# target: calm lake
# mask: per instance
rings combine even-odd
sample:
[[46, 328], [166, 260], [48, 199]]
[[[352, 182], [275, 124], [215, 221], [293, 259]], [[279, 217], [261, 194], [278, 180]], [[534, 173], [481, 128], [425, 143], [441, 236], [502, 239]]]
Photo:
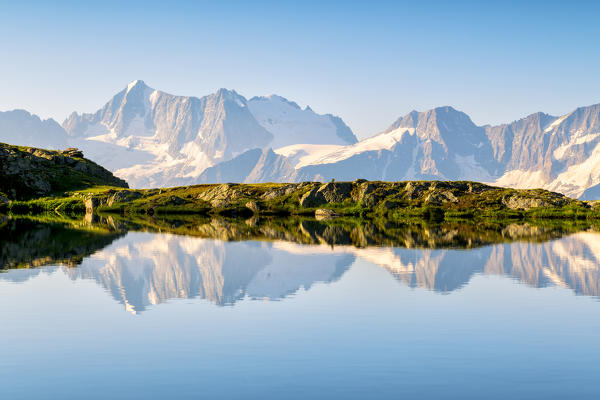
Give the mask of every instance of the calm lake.
[[6, 218], [0, 226], [0, 345], [0, 399], [123, 399], [140, 398], [217, 399], [374, 398], [547, 399], [552, 398], [599, 399], [600, 340], [600, 234], [591, 229], [562, 229], [514, 225], [485, 231], [463, 225], [380, 227], [360, 223], [335, 226], [313, 220], [262, 225], [258, 222], [185, 221], [163, 225], [155, 221], [131, 228], [114, 221], [81, 225]]

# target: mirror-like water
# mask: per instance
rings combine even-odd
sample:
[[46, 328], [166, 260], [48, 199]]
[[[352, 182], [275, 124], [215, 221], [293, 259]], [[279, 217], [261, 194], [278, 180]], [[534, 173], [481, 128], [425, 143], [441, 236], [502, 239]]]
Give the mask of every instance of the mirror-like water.
[[0, 295], [2, 301], [0, 339], [1, 398], [82, 398], [168, 398], [597, 398], [596, 378], [600, 372], [600, 234], [589, 229], [581, 231], [553, 227], [509, 226], [483, 232], [462, 226], [420, 226], [379, 228], [364, 225], [345, 227], [311, 221], [286, 222], [286, 230], [273, 223], [210, 221], [172, 224], [167, 234], [163, 226], [143, 232], [117, 228], [120, 223], [74, 226], [28, 220], [5, 220], [0, 230]]

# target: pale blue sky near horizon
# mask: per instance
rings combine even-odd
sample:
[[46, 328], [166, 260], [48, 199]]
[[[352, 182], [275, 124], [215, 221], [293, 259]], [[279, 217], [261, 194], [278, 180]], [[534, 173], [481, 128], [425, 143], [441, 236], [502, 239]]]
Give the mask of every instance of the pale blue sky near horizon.
[[248, 97], [276, 93], [320, 113], [339, 114], [361, 139], [375, 134], [406, 113], [448, 104], [468, 114], [477, 125], [509, 122], [540, 110], [557, 116], [589, 104], [600, 103], [600, 2], [588, 1], [444, 1], [372, 1], [366, 2], [326, 1], [279, 2], [269, 1], [160, 2], [156, 1], [51, 2], [33, 1], [9, 2], [0, 0], [0, 111], [20, 108], [61, 123], [72, 111], [94, 112], [131, 81], [140, 78], [150, 86], [172, 94], [204, 96], [224, 86]]

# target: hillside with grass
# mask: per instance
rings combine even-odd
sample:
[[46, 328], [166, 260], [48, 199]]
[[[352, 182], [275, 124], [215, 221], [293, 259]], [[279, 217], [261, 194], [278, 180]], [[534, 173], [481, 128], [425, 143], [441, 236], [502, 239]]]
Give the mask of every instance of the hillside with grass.
[[0, 197], [5, 204], [9, 200], [25, 200], [42, 197], [62, 195], [68, 191], [80, 190], [101, 185], [108, 185], [127, 189], [128, 184], [101, 166], [85, 158], [80, 150], [74, 149], [59, 151], [48, 150], [31, 147], [17, 146], [0, 143]]
[[127, 183], [97, 164], [84, 158], [79, 150], [54, 151], [0, 144], [0, 207], [15, 214], [32, 214], [48, 212], [66, 212], [84, 214], [109, 213], [123, 215], [170, 215], [175, 214], [218, 215], [231, 217], [272, 216], [309, 216], [324, 219], [340, 217], [379, 218], [390, 220], [423, 219], [432, 221], [486, 219], [596, 219], [600, 217], [600, 203], [576, 200], [561, 194], [541, 189], [508, 189], [467, 181], [414, 181], [392, 182], [357, 180], [350, 182], [316, 182], [239, 184], [235, 183], [207, 184], [167, 188], [143, 189], [128, 189]]

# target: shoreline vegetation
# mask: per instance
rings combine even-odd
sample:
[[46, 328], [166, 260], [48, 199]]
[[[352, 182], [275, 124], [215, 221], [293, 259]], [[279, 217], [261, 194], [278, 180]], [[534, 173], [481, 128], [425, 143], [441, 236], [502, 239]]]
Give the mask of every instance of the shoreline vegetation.
[[129, 189], [127, 184], [102, 167], [88, 160], [76, 149], [54, 151], [0, 144], [0, 271], [15, 268], [28, 268], [59, 263], [70, 266], [78, 266], [83, 258], [131, 231], [155, 232], [229, 241], [254, 240], [359, 247], [380, 246], [414, 248], [455, 248], [464, 249], [517, 241], [542, 242], [580, 231], [600, 231], [600, 202], [581, 201], [541, 189], [527, 190], [499, 188], [475, 182], [427, 181], [383, 182], [358, 179], [351, 182], [316, 182], [245, 184], [225, 183], [149, 189]]
[[61, 215], [56, 213], [33, 215], [12, 215], [0, 217], [0, 273], [10, 269], [35, 268], [59, 263], [71, 267], [76, 267], [89, 255], [107, 246], [131, 231], [178, 235], [225, 241], [248, 241], [288, 242], [305, 245], [349, 246], [357, 248], [384, 247], [427, 249], [473, 249], [490, 245], [523, 241], [540, 243], [561, 238], [567, 235], [583, 231], [600, 232], [600, 225], [584, 221], [567, 222], [562, 220], [523, 222], [493, 222], [473, 223], [465, 221], [446, 221], [435, 223], [424, 221], [393, 222], [385, 219], [367, 220], [344, 217], [320, 220], [310, 217], [295, 216], [286, 218], [253, 216], [247, 219], [216, 216], [181, 215], [151, 216], [144, 214], [124, 216], [112, 214]]
[[125, 216], [149, 215], [186, 215], [236, 217], [268, 216], [279, 217], [301, 216], [327, 219], [344, 217], [366, 219], [384, 219], [392, 221], [421, 220], [437, 222], [459, 220], [475, 221], [488, 220], [534, 220], [553, 219], [576, 220], [600, 220], [600, 202], [574, 200], [560, 194], [539, 189], [528, 190], [499, 188], [475, 182], [461, 181], [422, 181], [386, 182], [359, 180], [351, 182], [317, 182], [246, 184], [225, 183], [154, 189], [132, 189], [108, 186], [96, 186], [52, 196], [1, 202], [0, 209], [13, 214], [38, 214], [50, 212], [73, 214], [99, 213]]
[[19, 215], [38, 215], [49, 213], [62, 215], [109, 214], [123, 217], [185, 215], [204, 217], [248, 218], [255, 217], [310, 217], [318, 220], [349, 218], [366, 221], [383, 220], [398, 223], [409, 221], [425, 221], [432, 223], [459, 221], [472, 222], [564, 220], [569, 223], [576, 221], [600, 221], [600, 201], [581, 201], [542, 189], [513, 189], [496, 187], [469, 181], [419, 181], [387, 182], [358, 179], [351, 182], [313, 182], [244, 184], [238, 183], [204, 184], [179, 187], [147, 189], [129, 189], [127, 183], [92, 161], [85, 159], [78, 149], [56, 151], [0, 144], [0, 213]]

